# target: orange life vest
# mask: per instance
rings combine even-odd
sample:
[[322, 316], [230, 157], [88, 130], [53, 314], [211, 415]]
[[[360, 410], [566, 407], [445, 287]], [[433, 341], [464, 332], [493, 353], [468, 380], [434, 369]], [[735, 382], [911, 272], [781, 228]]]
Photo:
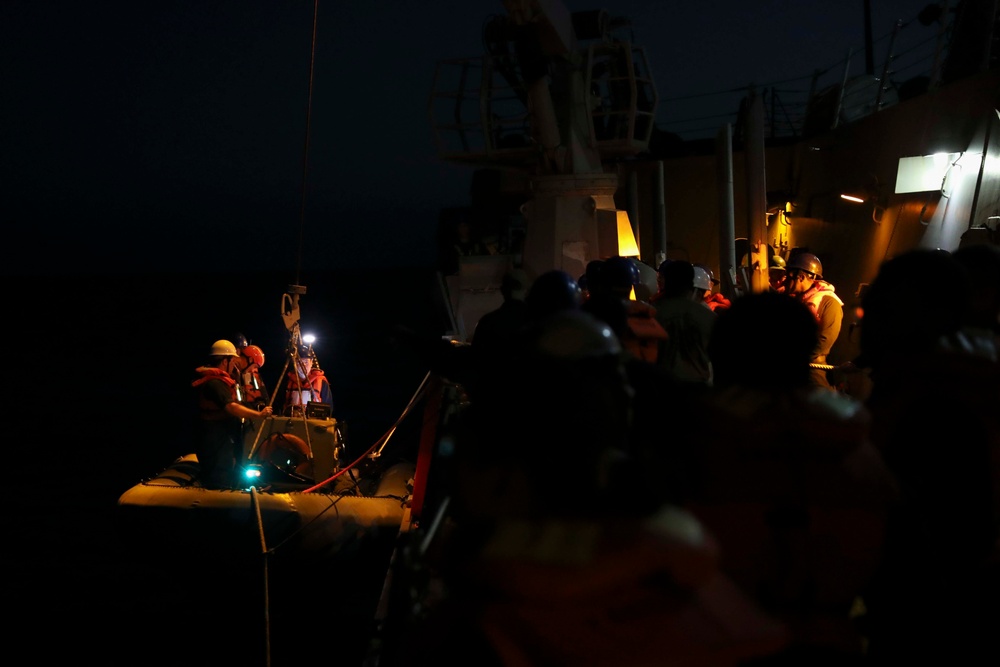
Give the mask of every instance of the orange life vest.
[[720, 293], [714, 293], [703, 301], [715, 312], [720, 312], [727, 309], [731, 306], [731, 301]]
[[635, 356], [651, 363], [655, 363], [657, 359], [660, 341], [667, 339], [668, 335], [664, 328], [655, 318], [656, 310], [647, 303], [640, 301], [627, 301], [627, 320], [628, 328], [623, 338], [622, 343], [625, 348]]
[[265, 387], [262, 379], [256, 369], [250, 370], [248, 369], [242, 373], [242, 387], [243, 401], [249, 404], [253, 404], [259, 401], [265, 401]]
[[[195, 370], [201, 376], [192, 382], [192, 387], [198, 387], [213, 379], [222, 380], [230, 389], [231, 395], [234, 401], [239, 401], [242, 394], [234, 379], [227, 373], [219, 368], [211, 367], [200, 367]], [[225, 411], [206, 399], [205, 395], [199, 395], [199, 409], [203, 419], [213, 421], [225, 419], [229, 415]]]
[[299, 378], [294, 371], [289, 373], [287, 377], [287, 385], [285, 397], [285, 407], [304, 405], [311, 401], [316, 402], [322, 402], [322, 396], [324, 385], [329, 385], [323, 370], [313, 368], [306, 379]]

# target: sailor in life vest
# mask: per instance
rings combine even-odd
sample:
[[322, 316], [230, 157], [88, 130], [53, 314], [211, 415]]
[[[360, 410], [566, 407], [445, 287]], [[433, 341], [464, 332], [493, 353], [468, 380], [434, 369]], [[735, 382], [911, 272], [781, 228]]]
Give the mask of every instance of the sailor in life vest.
[[238, 384], [233, 377], [236, 368], [235, 361], [239, 354], [233, 342], [219, 339], [210, 349], [208, 362], [196, 369], [196, 379], [191, 383], [194, 390], [198, 417], [196, 421], [198, 434], [195, 451], [201, 470], [201, 485], [207, 488], [228, 488], [234, 480], [235, 466], [242, 443], [242, 420], [266, 417], [272, 414], [271, 406], [265, 406], [259, 411], [240, 403]]
[[309, 402], [323, 403], [332, 407], [332, 394], [330, 384], [319, 364], [311, 345], [300, 345], [293, 359], [293, 370], [290, 370], [286, 378], [286, 389], [283, 413], [288, 416], [299, 416]]
[[618, 299], [625, 305], [626, 319], [624, 327], [619, 326], [617, 332], [626, 351], [637, 358], [655, 364], [660, 343], [667, 338], [667, 334], [656, 320], [654, 307], [639, 296], [642, 291], [641, 275], [634, 259], [628, 257], [616, 256], [606, 259], [601, 269], [599, 289], [591, 288], [592, 301], [587, 308], [593, 314], [599, 311], [606, 311], [607, 304], [601, 304], [602, 299]]
[[[843, 318], [843, 301], [835, 292], [835, 286], [823, 279], [823, 267], [818, 257], [814, 254], [802, 252], [794, 255], [786, 262], [786, 292], [807, 305], [813, 313], [819, 324], [819, 335], [810, 364], [828, 365], [827, 356], [839, 336]], [[827, 370], [812, 368], [811, 380], [814, 385], [830, 389], [835, 389], [827, 380]]]
[[704, 277], [699, 273], [695, 276], [699, 285], [704, 287], [703, 296], [703, 300], [713, 312], [717, 313], [730, 307], [732, 302], [722, 293], [714, 290], [721, 282], [714, 276], [714, 272], [707, 265], [700, 263], [695, 263], [694, 266], [704, 271]]
[[237, 346], [240, 354], [235, 361], [237, 375], [236, 379], [241, 391], [241, 402], [251, 407], [258, 409], [269, 403], [270, 395], [260, 375], [260, 368], [264, 365], [265, 356], [262, 349], [256, 345], [249, 344], [242, 347]]

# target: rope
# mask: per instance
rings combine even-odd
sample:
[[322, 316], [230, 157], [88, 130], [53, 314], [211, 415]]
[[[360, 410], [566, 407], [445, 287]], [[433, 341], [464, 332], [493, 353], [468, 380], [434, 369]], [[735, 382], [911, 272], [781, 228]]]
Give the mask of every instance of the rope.
[[264, 611], [265, 635], [265, 664], [270, 667], [271, 663], [270, 634], [269, 595], [269, 582], [268, 563], [269, 557], [264, 530], [257, 491], [255, 487], [250, 487], [251, 504], [255, 512], [263, 560]]
[[374, 458], [378, 457], [400, 424], [410, 412], [424, 393], [426, 384], [431, 376], [429, 371], [424, 377], [414, 394], [401, 414], [391, 428], [351, 463], [328, 478], [302, 491], [302, 493], [310, 493], [315, 491], [335, 480], [348, 471], [352, 469], [365, 458], [370, 455]]
[[299, 240], [297, 256], [296, 284], [300, 283], [304, 234], [305, 206], [307, 187], [307, 179], [311, 124], [311, 113], [314, 83], [315, 58], [318, 15], [318, 4], [319, 0], [315, 0], [312, 31], [309, 78], [304, 146], [303, 155], [300, 211], [299, 218]]

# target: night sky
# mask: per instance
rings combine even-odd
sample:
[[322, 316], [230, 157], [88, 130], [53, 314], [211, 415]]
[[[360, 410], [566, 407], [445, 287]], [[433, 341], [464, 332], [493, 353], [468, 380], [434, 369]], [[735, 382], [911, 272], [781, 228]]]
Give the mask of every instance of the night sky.
[[[482, 55], [480, 29], [491, 14], [504, 12], [503, 2], [413, 1], [319, 2], [304, 226], [300, 222], [313, 12], [313, 0], [237, 0], [96, 3], [10, 0], [0, 4], [0, 173], [6, 274], [107, 273], [313, 267], [345, 269], [432, 264], [433, 234], [440, 208], [467, 205], [471, 169], [437, 160], [427, 109], [436, 63], [441, 59]], [[739, 98], [704, 98], [699, 109], [677, 98], [806, 75], [864, 47], [863, 0], [666, 2], [634, 0], [600, 4], [565, 2], [570, 10], [604, 9], [633, 20], [635, 42], [645, 46], [661, 98], [659, 116], [732, 113]], [[887, 34], [896, 18], [913, 19], [925, 0], [871, 0], [875, 38]]]

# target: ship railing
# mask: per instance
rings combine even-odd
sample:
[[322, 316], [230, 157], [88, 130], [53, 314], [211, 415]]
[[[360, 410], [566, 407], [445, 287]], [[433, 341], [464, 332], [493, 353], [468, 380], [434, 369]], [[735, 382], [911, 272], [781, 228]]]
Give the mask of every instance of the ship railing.
[[[664, 97], [656, 121], [656, 128], [685, 140], [711, 139], [722, 125], [728, 123], [736, 127], [740, 125], [742, 105], [752, 90], [764, 98], [766, 136], [770, 139], [793, 139], [831, 129], [880, 111], [927, 90], [939, 82], [945, 41], [948, 28], [928, 29], [914, 21], [897, 21], [887, 33], [873, 43], [873, 50], [884, 49], [885, 56], [877, 68], [866, 63], [862, 49], [849, 49], [845, 56], [824, 67], [799, 75], [761, 84], [748, 84], [728, 87], [717, 91]], [[706, 108], [720, 109], [719, 113], [703, 113]]]

